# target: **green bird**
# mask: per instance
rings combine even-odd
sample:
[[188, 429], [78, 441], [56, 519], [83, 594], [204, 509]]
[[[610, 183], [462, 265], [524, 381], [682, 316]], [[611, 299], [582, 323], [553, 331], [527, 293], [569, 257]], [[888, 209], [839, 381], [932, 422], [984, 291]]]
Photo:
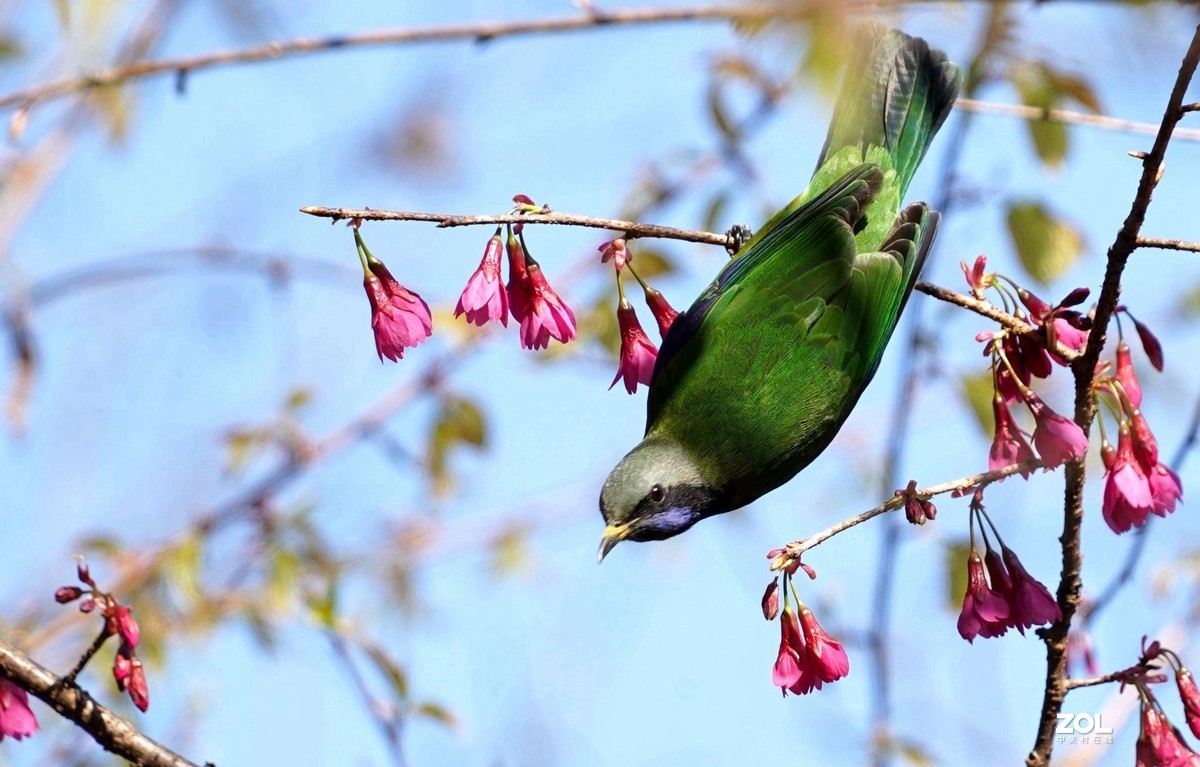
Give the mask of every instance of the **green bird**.
[[961, 69], [921, 39], [869, 24], [860, 55], [849, 67], [818, 165], [806, 191], [770, 219], [671, 327], [658, 354], [649, 390], [645, 438], [614, 467], [601, 492], [600, 509], [606, 523], [598, 557], [601, 561], [620, 540], [659, 541], [684, 532], [701, 519], [742, 507], [790, 480], [829, 445], [873, 376], [932, 245], [941, 216], [920, 201], [900, 209], [902, 199], [932, 139], [950, 111], [963, 81]]

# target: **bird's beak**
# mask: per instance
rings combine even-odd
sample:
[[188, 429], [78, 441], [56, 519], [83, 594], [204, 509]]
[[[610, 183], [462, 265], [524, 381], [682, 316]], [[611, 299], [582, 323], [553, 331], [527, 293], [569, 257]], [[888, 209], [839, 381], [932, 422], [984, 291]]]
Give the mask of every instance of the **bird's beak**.
[[599, 549], [598, 558], [598, 563], [601, 563], [607, 555], [616, 545], [627, 537], [629, 533], [629, 529], [628, 525], [619, 525], [609, 524], [603, 533]]

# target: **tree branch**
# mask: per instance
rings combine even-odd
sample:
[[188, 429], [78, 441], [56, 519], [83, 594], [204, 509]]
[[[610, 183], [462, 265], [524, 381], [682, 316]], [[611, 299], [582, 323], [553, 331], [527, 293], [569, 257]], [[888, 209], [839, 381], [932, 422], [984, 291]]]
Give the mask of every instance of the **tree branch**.
[[0, 674], [39, 699], [84, 730], [104, 749], [119, 756], [140, 767], [197, 767], [197, 765], [144, 735], [130, 722], [95, 702], [86, 691], [73, 682], [61, 679], [7, 643], [0, 641]]
[[[1093, 127], [1117, 132], [1156, 135], [1160, 128], [1160, 124], [1134, 121], [1096, 114], [1012, 104], [1001, 104], [973, 99], [961, 98], [954, 103], [956, 109], [984, 114], [1006, 115], [1029, 120], [1040, 120]], [[1195, 141], [1200, 140], [1200, 129], [1178, 129], [1173, 138]]]
[[[806, 539], [786, 544], [782, 547], [782, 553], [771, 565], [771, 570], [777, 570], [800, 558], [802, 554], [840, 533], [880, 515], [904, 507], [904, 500], [903, 496], [897, 496], [873, 508], [835, 524]], [[915, 490], [915, 494], [924, 498], [935, 496], [980, 485], [986, 485], [1017, 473], [1031, 471], [1042, 466], [1040, 460], [1032, 459], [1024, 463], [1015, 464], [922, 489]]]
[[1200, 252], [1200, 242], [1193, 242], [1176, 239], [1169, 239], [1137, 237], [1135, 241], [1135, 248], [1152, 248], [1181, 251]]
[[[1137, 246], [1138, 236], [1155, 187], [1160, 177], [1164, 155], [1175, 127], [1184, 114], [1183, 97], [1200, 61], [1200, 30], [1198, 26], [1180, 69], [1152, 149], [1143, 159], [1143, 171], [1131, 209], [1107, 254], [1107, 266], [1086, 349], [1073, 364], [1075, 380], [1075, 421], [1088, 433], [1095, 415], [1094, 382], [1096, 364], [1106, 339], [1106, 331], [1119, 300], [1121, 276], [1130, 255]], [[1058, 714], [1067, 691], [1067, 637], [1071, 622], [1080, 603], [1082, 554], [1080, 542], [1085, 463], [1083, 458], [1067, 463], [1062, 542], [1062, 570], [1057, 598], [1063, 618], [1040, 632], [1047, 648], [1047, 670], [1042, 708], [1036, 742], [1026, 760], [1027, 767], [1047, 767], [1050, 762]]]

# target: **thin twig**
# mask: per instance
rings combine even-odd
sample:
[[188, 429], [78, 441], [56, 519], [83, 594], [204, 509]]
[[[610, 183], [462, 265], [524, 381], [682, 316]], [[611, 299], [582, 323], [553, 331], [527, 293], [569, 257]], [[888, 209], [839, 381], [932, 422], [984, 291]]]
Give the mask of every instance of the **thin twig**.
[[1065, 680], [1065, 686], [1068, 691], [1080, 688], [1095, 686], [1115, 682], [1122, 681], [1123, 677], [1123, 672], [1115, 672], [1097, 677], [1069, 679]]
[[1137, 237], [1135, 243], [1135, 248], [1154, 248], [1181, 251], [1200, 252], [1200, 242], [1194, 242], [1177, 239], [1170, 239]]
[[[772, 565], [772, 569], [777, 570], [800, 558], [802, 554], [840, 533], [887, 512], [902, 508], [905, 502], [903, 496], [897, 496], [873, 508], [835, 524], [806, 539], [786, 544], [782, 548], [782, 554]], [[925, 498], [992, 483], [1017, 473], [1032, 471], [1043, 466], [1038, 459], [1032, 459], [1024, 463], [1014, 464], [994, 470], [943, 483], [915, 491], [916, 495]]]
[[94, 701], [88, 693], [73, 682], [57, 676], [9, 644], [0, 640], [0, 675], [16, 684], [51, 707], [60, 715], [73, 722], [90, 735], [104, 749], [119, 756], [140, 767], [197, 767], [197, 765], [141, 733], [135, 725]]
[[[815, 8], [828, 6], [827, 0], [811, 0], [806, 3], [784, 3], [751, 5], [725, 4], [670, 8], [620, 8], [608, 10], [593, 9], [558, 17], [496, 21], [468, 22], [377, 30], [322, 37], [307, 37], [266, 43], [246, 49], [217, 51], [203, 54], [133, 62], [11, 92], [0, 97], [0, 108], [27, 107], [80, 92], [160, 75], [173, 74], [180, 83], [189, 75], [200, 70], [274, 60], [299, 55], [366, 47], [391, 46], [418, 43], [470, 40], [482, 43], [501, 38], [607, 27], [697, 21], [733, 21], [750, 22], [797, 17]], [[846, 5], [867, 5], [869, 0], [860, 0]]]
[[99, 633], [90, 645], [81, 656], [74, 667], [63, 678], [63, 682], [67, 684], [73, 684], [86, 665], [95, 654], [102, 646], [111, 634], [108, 629], [108, 624], [106, 620], [102, 625]]
[[731, 238], [727, 235], [612, 219], [556, 212], [496, 215], [464, 215], [363, 209], [363, 210], [310, 206], [299, 209], [304, 213], [315, 216], [331, 218], [334, 222], [348, 219], [415, 221], [437, 223], [440, 228], [467, 226], [513, 224], [519, 223], [528, 224], [559, 225], [604, 229], [622, 233], [626, 239], [645, 238], [663, 238], [714, 245], [728, 248], [732, 245]]
[[[1160, 124], [1134, 121], [1096, 114], [1012, 104], [1001, 104], [973, 99], [961, 98], [955, 104], [956, 109], [980, 113], [1012, 116], [1027, 120], [1040, 120], [1093, 127], [1117, 132], [1139, 134], [1156, 135], [1160, 128]], [[1178, 139], [1194, 141], [1200, 140], [1200, 129], [1178, 129], [1173, 136]]]
[[[1107, 266], [1085, 352], [1072, 364], [1075, 380], [1075, 421], [1088, 433], [1095, 416], [1094, 382], [1096, 365], [1105, 342], [1107, 328], [1119, 301], [1121, 277], [1129, 257], [1135, 248], [1154, 189], [1160, 177], [1164, 156], [1175, 126], [1184, 115], [1183, 97], [1200, 61], [1200, 25], [1196, 31], [1181, 66], [1152, 149], [1143, 159], [1143, 171], [1131, 209], [1107, 254]], [[1047, 647], [1047, 667], [1042, 708], [1035, 743], [1026, 760], [1027, 767], [1048, 767], [1052, 755], [1057, 718], [1067, 691], [1067, 665], [1068, 631], [1081, 599], [1082, 551], [1080, 541], [1083, 512], [1083, 487], [1086, 477], [1084, 460], [1080, 458], [1065, 465], [1064, 527], [1060, 540], [1062, 544], [1062, 573], [1056, 596], [1063, 618], [1039, 632]]]

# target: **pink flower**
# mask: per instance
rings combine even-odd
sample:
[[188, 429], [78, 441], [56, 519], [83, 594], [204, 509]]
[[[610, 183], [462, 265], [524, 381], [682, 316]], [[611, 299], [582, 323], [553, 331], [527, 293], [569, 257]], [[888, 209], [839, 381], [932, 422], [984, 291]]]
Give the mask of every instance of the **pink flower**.
[[1013, 551], [1003, 547], [1003, 560], [1011, 580], [1011, 589], [1006, 596], [1009, 608], [1009, 625], [1016, 628], [1023, 634], [1026, 628], [1052, 623], [1061, 619], [1061, 612], [1057, 603], [1044, 584], [1032, 577], [1025, 569]]
[[806, 654], [804, 638], [796, 615], [789, 605], [785, 605], [780, 617], [781, 627], [781, 641], [777, 658], [772, 671], [772, 683], [782, 688], [786, 698], [786, 691], [798, 683], [803, 675], [801, 660]]
[[985, 279], [986, 259], [986, 255], [981, 254], [977, 258], [972, 266], [968, 266], [967, 262], [964, 260], [960, 262], [963, 273], [970, 288], [975, 298], [982, 300], [984, 296], [984, 292], [990, 281]]
[[606, 263], [610, 261], [614, 262], [615, 269], [619, 273], [623, 268], [627, 261], [632, 261], [632, 254], [627, 249], [625, 240], [622, 238], [618, 238], [602, 245], [597, 249], [601, 251], [601, 262]]
[[371, 320], [377, 351], [381, 361], [386, 358], [396, 362], [403, 357], [403, 348], [416, 347], [432, 334], [432, 321], [428, 305], [418, 295], [407, 290], [394, 279], [383, 263], [375, 259], [368, 259], [370, 273], [364, 276], [364, 286], [370, 303], [372, 314]]
[[1033, 443], [1046, 469], [1051, 470], [1070, 460], [1075, 460], [1083, 457], [1087, 451], [1088, 439], [1081, 427], [1073, 421], [1058, 414], [1050, 408], [1031, 390], [1024, 388], [1021, 393], [1037, 421], [1033, 436]]
[[545, 278], [538, 263], [524, 252], [516, 240], [510, 239], [507, 247], [510, 266], [510, 278], [507, 288], [510, 310], [514, 318], [520, 323], [522, 347], [528, 349], [547, 348], [551, 337], [565, 344], [576, 337], [576, 320], [572, 311], [553, 290]]
[[778, 614], [779, 610], [779, 581], [777, 577], [770, 582], [764, 593], [762, 600], [762, 609], [765, 620], [772, 621]]
[[1131, 359], [1130, 348], [1122, 340], [1118, 345], [1116, 355], [1117, 362], [1116, 367], [1116, 378], [1134, 408], [1140, 407], [1142, 400], [1142, 391], [1134, 370]]
[[1111, 449], [1101, 452], [1108, 470], [1102, 505], [1103, 517], [1111, 529], [1120, 535], [1135, 526], [1139, 527], [1146, 522], [1147, 516], [1154, 506], [1153, 492], [1142, 468], [1133, 454], [1130, 432], [1127, 426], [1122, 426], [1117, 450], [1113, 453]]
[[118, 604], [109, 619], [109, 632], [119, 634], [123, 644], [131, 649], [136, 648], [140, 637], [140, 630], [129, 606]]
[[[1032, 449], [1016, 424], [1002, 396], [997, 392], [993, 398], [995, 429], [994, 439], [989, 454], [988, 468], [989, 472], [1012, 464], [1023, 463], [1035, 457]], [[1024, 478], [1028, 478], [1029, 470], [1020, 472]]]
[[621, 339], [620, 359], [618, 369], [610, 388], [623, 377], [625, 389], [632, 395], [636, 390], [638, 383], [648, 386], [651, 380], [657, 354], [657, 349], [642, 329], [632, 305], [622, 297], [617, 313]]
[[[806, 637], [806, 668], [821, 682], [833, 682], [846, 676], [849, 669], [848, 657], [841, 643], [833, 640], [823, 629], [808, 606], [800, 605], [800, 620]], [[821, 684], [814, 685], [819, 689]]]
[[136, 656], [128, 645], [122, 644], [115, 657], [113, 669], [113, 676], [119, 690], [127, 692], [135, 705], [143, 712], [148, 709], [149, 702], [148, 691], [142, 663]]
[[1149, 767], [1159, 765], [1163, 767], [1195, 767], [1200, 764], [1200, 759], [1180, 738], [1167, 718], [1150, 703], [1143, 701], [1141, 727], [1137, 749], [1138, 758]]
[[1186, 721], [1194, 736], [1200, 737], [1200, 692], [1193, 677], [1188, 669], [1181, 667], [1176, 674], [1177, 684], [1184, 708]]
[[1160, 463], [1148, 473], [1147, 478], [1150, 487], [1153, 500], [1153, 506], [1151, 510], [1158, 516], [1163, 516], [1175, 510], [1176, 503], [1182, 499], [1182, 489], [1180, 480], [1177, 474], [1168, 467]]
[[508, 323], [508, 299], [504, 284], [501, 278], [501, 258], [503, 247], [498, 229], [496, 234], [489, 239], [483, 258], [475, 273], [471, 276], [458, 301], [455, 312], [455, 317], [465, 314], [468, 322], [481, 326], [492, 320], [499, 320], [506, 328]]
[[0, 742], [7, 736], [19, 740], [31, 735], [39, 729], [37, 720], [29, 705], [26, 691], [6, 678], [0, 677]]
[[665, 338], [669, 330], [679, 313], [672, 308], [661, 292], [645, 286], [644, 290], [646, 302], [655, 318], [659, 328], [661, 338]]
[[1055, 353], [1054, 349], [1056, 343], [1060, 344], [1077, 352], [1082, 352], [1086, 346], [1089, 336], [1088, 332], [1077, 328], [1061, 317], [1054, 317], [1046, 326], [1050, 357], [1060, 365], [1067, 365], [1067, 361]]
[[976, 550], [972, 547], [968, 562], [968, 585], [957, 625], [960, 635], [970, 643], [977, 636], [989, 637], [1000, 636], [1006, 632], [1009, 610], [1006, 601], [989, 587], [984, 571], [983, 563]]

